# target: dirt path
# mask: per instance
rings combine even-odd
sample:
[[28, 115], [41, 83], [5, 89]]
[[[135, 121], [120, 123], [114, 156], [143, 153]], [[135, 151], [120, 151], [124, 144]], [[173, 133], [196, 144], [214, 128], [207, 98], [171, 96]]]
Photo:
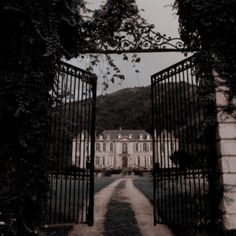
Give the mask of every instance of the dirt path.
[[131, 178], [126, 179], [126, 189], [125, 194], [129, 200], [135, 213], [135, 215], [137, 222], [138, 227], [140, 230], [142, 235], [145, 236], [173, 236], [172, 232], [167, 226], [159, 224], [155, 226], [154, 227], [153, 220], [153, 208], [151, 204], [147, 198], [135, 187]]
[[121, 179], [117, 179], [112, 183], [102, 190], [95, 194], [95, 202], [94, 209], [95, 215], [94, 224], [93, 228], [86, 225], [75, 225], [72, 230], [69, 234], [68, 236], [102, 236], [103, 234], [103, 227], [105, 219], [106, 211], [108, 203], [114, 191], [116, 186], [123, 180]]
[[95, 195], [95, 220], [93, 228], [85, 225], [75, 225], [69, 236], [174, 236], [170, 229], [166, 226], [162, 225], [153, 226], [153, 212], [151, 204], [148, 200], [133, 184], [133, 177], [125, 177], [117, 180], [96, 194]]

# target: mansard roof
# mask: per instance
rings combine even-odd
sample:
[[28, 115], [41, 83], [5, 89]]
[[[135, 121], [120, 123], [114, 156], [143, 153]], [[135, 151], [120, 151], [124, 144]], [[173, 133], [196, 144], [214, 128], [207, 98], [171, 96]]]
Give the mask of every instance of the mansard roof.
[[120, 137], [126, 137], [130, 138], [131, 135], [132, 137], [132, 139], [139, 139], [141, 135], [144, 139], [148, 138], [146, 137], [151, 135], [150, 134], [144, 130], [126, 130], [120, 129], [118, 130], [106, 130], [102, 131], [99, 135], [101, 135], [105, 138], [116, 139]]
[[[128, 138], [129, 140], [133, 139], [137, 140], [140, 139], [144, 140], [148, 140], [152, 139], [151, 135], [147, 132], [144, 130], [126, 130], [120, 129], [118, 130], [105, 130], [101, 132], [97, 135], [97, 139], [100, 139], [100, 137], [103, 139], [111, 139], [111, 140], [124, 138]], [[179, 139], [174, 136], [173, 132], [168, 131], [165, 129], [158, 134], [155, 130], [155, 137], [157, 137], [157, 139], [164, 140], [162, 139], [169, 140], [177, 140]], [[89, 137], [89, 136], [88, 132], [83, 130], [81, 133], [81, 134], [76, 135], [75, 138], [82, 138]]]

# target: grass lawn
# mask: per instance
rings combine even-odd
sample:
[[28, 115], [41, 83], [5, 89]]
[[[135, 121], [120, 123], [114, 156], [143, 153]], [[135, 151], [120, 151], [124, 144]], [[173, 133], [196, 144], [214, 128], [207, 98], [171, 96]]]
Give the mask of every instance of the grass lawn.
[[121, 177], [119, 176], [121, 175], [113, 175], [109, 177], [95, 177], [95, 181], [94, 188], [95, 193], [99, 191], [104, 188], [110, 184], [115, 180]]
[[[53, 187], [52, 185], [53, 190], [49, 204], [49, 213], [54, 223], [61, 223], [80, 222], [84, 222], [86, 219], [86, 214], [88, 205], [89, 197], [89, 181], [81, 179], [76, 179], [68, 177], [67, 179], [63, 178], [57, 179], [53, 179]], [[94, 188], [95, 193], [99, 191], [114, 181], [117, 177], [95, 177]]]
[[[193, 184], [191, 179], [184, 179], [180, 177], [178, 179], [168, 180], [162, 180], [157, 183], [157, 201], [156, 200], [157, 207], [157, 211], [159, 216], [159, 220], [169, 225], [173, 230], [176, 236], [184, 236], [207, 235], [204, 229], [201, 225], [204, 221], [204, 217], [208, 217], [209, 209], [207, 203], [207, 196], [202, 189], [200, 185], [204, 184], [198, 181], [198, 188]], [[140, 177], [134, 180], [134, 184], [149, 200], [153, 205], [153, 180], [152, 176], [148, 177]], [[204, 188], [207, 188], [206, 182], [205, 184]], [[194, 185], [195, 189], [192, 189]]]
[[139, 177], [135, 178], [133, 182], [134, 182], [135, 187], [139, 189], [149, 200], [153, 205], [153, 180], [152, 176], [142, 176], [144, 177]]
[[[46, 224], [59, 224], [79, 222], [86, 222], [86, 214], [88, 205], [89, 189], [89, 182], [77, 179], [70, 176], [66, 179], [65, 176], [61, 176], [61, 177], [57, 179], [55, 177], [52, 181], [52, 186], [53, 190], [51, 193], [45, 221]], [[94, 188], [94, 193], [98, 192], [110, 184], [120, 176], [112, 176], [110, 177], [95, 177]], [[47, 235], [64, 235], [63, 231], [68, 231], [62, 227], [57, 233], [56, 229], [47, 230]]]

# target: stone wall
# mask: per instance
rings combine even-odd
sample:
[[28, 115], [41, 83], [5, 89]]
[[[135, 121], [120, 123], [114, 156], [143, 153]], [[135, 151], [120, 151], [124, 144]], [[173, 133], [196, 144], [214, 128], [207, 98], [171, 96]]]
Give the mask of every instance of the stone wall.
[[[217, 86], [216, 87], [216, 94], [217, 116], [217, 150], [219, 166], [220, 174], [220, 180], [222, 184], [223, 188], [223, 193], [221, 201], [220, 210], [221, 210], [223, 223], [226, 229], [230, 230], [232, 229], [236, 229], [236, 112], [227, 112], [225, 108], [229, 105], [228, 100], [228, 92], [229, 90], [224, 81], [214, 70], [214, 75]], [[232, 100], [231, 104], [235, 102]]]

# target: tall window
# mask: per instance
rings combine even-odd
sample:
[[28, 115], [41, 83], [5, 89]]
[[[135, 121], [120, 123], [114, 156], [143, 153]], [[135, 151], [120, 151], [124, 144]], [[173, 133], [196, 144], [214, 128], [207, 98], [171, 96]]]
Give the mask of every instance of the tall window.
[[140, 157], [138, 157], [138, 166], [140, 166]]
[[103, 156], [103, 166], [105, 166], [105, 156]]
[[99, 157], [96, 157], [95, 162], [96, 165], [99, 165]]
[[139, 151], [138, 147], [138, 143], [136, 143], [135, 147], [137, 153]]
[[123, 143], [122, 146], [122, 153], [127, 153], [127, 143]]
[[103, 143], [103, 151], [106, 152], [106, 143]]
[[147, 144], [145, 143], [143, 143], [143, 151], [146, 152], [147, 152]]
[[100, 143], [96, 143], [96, 151], [100, 151], [99, 152], [101, 151], [101, 147]]
[[110, 151], [113, 152], [113, 143], [110, 143]]

